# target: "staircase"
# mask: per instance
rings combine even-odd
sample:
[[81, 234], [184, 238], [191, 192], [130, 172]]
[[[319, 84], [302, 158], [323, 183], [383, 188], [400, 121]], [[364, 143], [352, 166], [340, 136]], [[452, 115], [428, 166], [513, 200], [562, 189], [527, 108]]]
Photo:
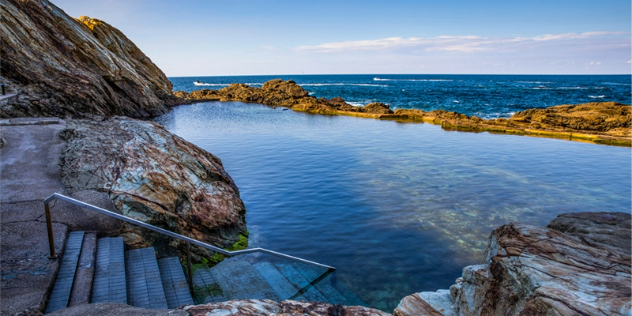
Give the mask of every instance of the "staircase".
[[190, 294], [187, 282], [178, 258], [172, 257], [157, 260], [153, 247], [124, 251], [123, 237], [112, 237], [100, 238], [97, 242], [95, 233], [87, 233], [80, 231], [74, 231], [69, 234], [57, 276], [45, 312], [48, 313], [78, 304], [112, 302], [123, 303], [142, 308], [159, 309], [169, 309], [176, 308], [182, 305], [190, 305], [194, 303]]
[[301, 263], [274, 262], [250, 260], [240, 257], [232, 257], [224, 260], [213, 268], [197, 268], [193, 273], [195, 300], [199, 303], [219, 302], [236, 299], [268, 299], [280, 301], [289, 299], [303, 301], [317, 301], [352, 306], [366, 304], [360, 299], [343, 284], [337, 280], [335, 272]]
[[194, 295], [191, 295], [187, 281], [178, 257], [170, 257], [157, 260], [154, 247], [125, 251], [122, 237], [109, 237], [97, 239], [95, 234], [75, 231], [69, 234], [55, 283], [46, 308], [46, 313], [80, 304], [90, 303], [116, 302], [149, 309], [171, 309], [186, 305], [219, 302], [236, 299], [257, 299], [318, 301], [346, 305], [366, 305], [362, 301], [336, 278], [335, 272], [303, 263], [274, 262], [258, 260], [248, 256], [239, 256], [226, 259], [212, 268], [202, 267], [194, 269], [193, 275]]

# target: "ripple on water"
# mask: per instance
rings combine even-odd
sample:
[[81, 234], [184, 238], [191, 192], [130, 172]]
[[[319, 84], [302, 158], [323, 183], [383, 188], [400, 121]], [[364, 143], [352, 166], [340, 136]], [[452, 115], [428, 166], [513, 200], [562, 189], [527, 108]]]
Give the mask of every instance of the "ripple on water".
[[234, 102], [230, 103], [203, 103], [178, 107], [156, 120], [175, 133], [220, 157], [237, 184], [247, 208], [247, 222], [252, 234], [251, 241], [258, 246], [280, 251], [338, 267], [338, 277], [371, 306], [391, 312], [401, 298], [414, 292], [448, 288], [459, 275], [464, 265], [481, 263], [490, 231], [500, 225], [515, 221], [543, 226], [560, 213], [584, 211], [630, 211], [630, 149], [558, 140], [504, 135], [480, 134], [442, 131], [439, 126], [423, 124], [403, 124], [367, 119], [323, 116], [276, 110], [264, 106]]

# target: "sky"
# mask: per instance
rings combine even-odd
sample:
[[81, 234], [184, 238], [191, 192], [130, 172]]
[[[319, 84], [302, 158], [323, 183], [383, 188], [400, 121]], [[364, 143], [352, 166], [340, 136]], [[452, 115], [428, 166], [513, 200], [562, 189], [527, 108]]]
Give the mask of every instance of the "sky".
[[84, 15], [103, 20], [120, 30], [130, 39], [170, 77], [239, 75], [322, 74], [631, 74], [631, 0], [528, 0], [476, 0], [359, 1], [193, 0], [172, 1], [164, 0], [53, 0], [52, 2], [74, 18]]

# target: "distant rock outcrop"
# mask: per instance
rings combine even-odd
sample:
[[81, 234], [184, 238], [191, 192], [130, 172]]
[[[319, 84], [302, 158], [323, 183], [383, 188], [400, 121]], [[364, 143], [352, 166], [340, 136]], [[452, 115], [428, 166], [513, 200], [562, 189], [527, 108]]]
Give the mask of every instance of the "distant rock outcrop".
[[161, 70], [132, 42], [117, 29], [102, 21], [87, 17], [71, 18], [62, 10], [46, 0], [2, 0], [0, 4], [2, 11], [0, 18], [0, 35], [1, 73], [9, 91], [18, 93], [16, 100], [0, 106], [0, 117], [42, 116], [79, 117], [122, 115], [134, 117], [145, 117], [164, 114], [169, 106], [174, 105], [177, 100], [172, 94], [172, 85]]
[[[170, 133], [158, 124], [121, 117], [114, 117], [103, 121], [81, 120], [70, 120], [61, 135], [69, 141], [62, 155], [62, 181], [71, 191], [92, 190], [108, 192], [118, 211], [122, 214], [177, 233], [224, 248], [231, 247], [246, 235], [245, 208], [236, 185], [224, 169], [220, 159], [177, 136]], [[136, 246], [150, 246], [159, 235], [135, 226], [125, 226], [123, 233], [126, 243]]]
[[296, 111], [300, 111], [321, 114], [357, 114], [394, 113], [384, 103], [371, 107], [357, 107], [349, 104], [339, 97], [330, 99], [310, 97], [309, 92], [305, 90], [299, 85], [292, 80], [284, 81], [280, 79], [275, 79], [264, 83], [260, 89], [243, 84], [232, 84], [228, 87], [217, 90], [204, 89], [190, 92], [178, 91], [174, 92], [175, 95], [189, 102], [206, 101], [238, 101], [265, 104], [271, 106], [280, 106], [290, 108]]
[[448, 290], [417, 293], [404, 298], [393, 314], [398, 316], [429, 315], [629, 315], [632, 310], [630, 241], [631, 237], [631, 215], [626, 213], [574, 213], [561, 215], [550, 223], [548, 228], [513, 223], [499, 227], [492, 232], [484, 264], [465, 267], [461, 278]]

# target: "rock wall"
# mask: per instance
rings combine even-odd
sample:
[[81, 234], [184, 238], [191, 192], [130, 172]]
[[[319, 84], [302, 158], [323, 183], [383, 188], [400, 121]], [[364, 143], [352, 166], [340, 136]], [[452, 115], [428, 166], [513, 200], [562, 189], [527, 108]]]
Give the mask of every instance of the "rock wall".
[[511, 223], [498, 228], [492, 232], [484, 264], [465, 267], [462, 276], [449, 290], [417, 293], [404, 298], [393, 314], [400, 316], [420, 315], [629, 315], [632, 310], [630, 241], [631, 237], [631, 215], [624, 213], [576, 213], [561, 215], [550, 223], [548, 228]]
[[0, 5], [0, 45], [2, 81], [8, 84], [9, 92], [19, 92], [18, 99], [0, 106], [0, 117], [42, 116], [79, 117], [122, 115], [133, 117], [145, 117], [163, 114], [178, 100], [172, 95], [172, 85], [161, 70], [132, 42], [117, 29], [102, 21], [85, 17], [74, 19], [47, 0], [1, 0]]
[[236, 300], [218, 303], [212, 303], [194, 306], [185, 306], [181, 308], [187, 312], [192, 316], [223, 316], [228, 315], [257, 316], [294, 315], [315, 316], [342, 316], [346, 315], [361, 316], [384, 316], [391, 315], [375, 309], [359, 306], [352, 306], [332, 305], [327, 303], [317, 302], [307, 302], [287, 300], [282, 302], [277, 302], [269, 300], [248, 299], [250, 300]]
[[[121, 117], [114, 117], [103, 121], [83, 120], [72, 120], [67, 123], [67, 128], [61, 134], [68, 142], [62, 156], [62, 181], [71, 191], [96, 190], [109, 193], [116, 208], [121, 214], [221, 247], [229, 247], [240, 241], [240, 235], [246, 235], [245, 207], [239, 196], [238, 188], [224, 169], [220, 159], [177, 136], [170, 133], [158, 124]], [[122, 233], [127, 244], [137, 247], [152, 245], [161, 239], [160, 235], [135, 226], [126, 225]], [[173, 245], [179, 245], [172, 240], [168, 240]], [[205, 256], [209, 253], [199, 252]]]

